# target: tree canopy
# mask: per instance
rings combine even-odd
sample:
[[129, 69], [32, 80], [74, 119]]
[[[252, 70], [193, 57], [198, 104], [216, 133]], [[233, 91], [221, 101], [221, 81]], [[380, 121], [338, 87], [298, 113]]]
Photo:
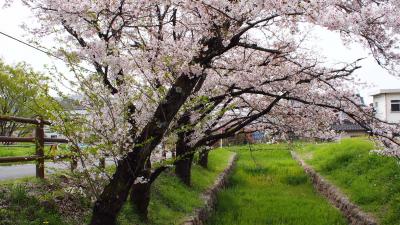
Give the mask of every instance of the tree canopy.
[[[42, 107], [47, 100], [48, 90], [47, 78], [43, 75], [32, 70], [28, 65], [21, 63], [14, 66], [8, 65], [1, 61], [0, 62], [0, 115], [23, 117], [32, 118], [41, 115]], [[29, 130], [26, 125], [12, 122], [0, 122], [0, 136], [25, 135]]]

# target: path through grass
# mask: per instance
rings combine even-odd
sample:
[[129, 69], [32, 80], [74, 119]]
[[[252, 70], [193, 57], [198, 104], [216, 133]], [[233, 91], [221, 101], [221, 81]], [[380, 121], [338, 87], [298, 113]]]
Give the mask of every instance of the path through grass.
[[333, 208], [327, 201], [315, 192], [308, 178], [301, 168], [291, 157], [289, 151], [283, 150], [264, 150], [276, 148], [282, 149], [282, 145], [258, 145], [253, 147], [254, 152], [250, 154], [248, 146], [230, 148], [238, 153], [239, 157], [236, 168], [230, 179], [230, 185], [218, 195], [218, 201], [215, 213], [208, 222], [209, 225], [258, 225], [264, 224], [307, 225], [329, 225], [346, 224], [345, 220], [337, 209]]

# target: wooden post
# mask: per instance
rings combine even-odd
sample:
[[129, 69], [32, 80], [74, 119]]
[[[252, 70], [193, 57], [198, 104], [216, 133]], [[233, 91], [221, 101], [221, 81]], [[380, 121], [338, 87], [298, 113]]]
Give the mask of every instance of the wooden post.
[[40, 119], [40, 123], [36, 126], [35, 135], [36, 150], [36, 154], [39, 158], [37, 159], [36, 168], [36, 177], [39, 178], [44, 179], [44, 125], [42, 121], [42, 119]]

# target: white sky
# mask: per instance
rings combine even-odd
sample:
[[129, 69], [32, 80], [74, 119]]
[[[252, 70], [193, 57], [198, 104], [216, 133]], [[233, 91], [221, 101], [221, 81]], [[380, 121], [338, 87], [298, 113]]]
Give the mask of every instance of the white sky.
[[[376, 89], [393, 88], [400, 88], [400, 78], [389, 75], [385, 70], [381, 68], [367, 52], [363, 47], [356, 45], [350, 49], [344, 46], [338, 34], [323, 30], [318, 30], [312, 35], [317, 35], [318, 39], [315, 43], [315, 47], [320, 49], [320, 52], [328, 58], [332, 62], [349, 62], [359, 58], [368, 57], [359, 64], [363, 67], [356, 72], [356, 76], [360, 78], [363, 82], [367, 82], [375, 87], [364, 88], [359, 91], [367, 103], [373, 102], [369, 94]], [[55, 66], [61, 71], [66, 71], [63, 73], [68, 73], [68, 69], [63, 62], [8, 38], [0, 35], [0, 57], [7, 63], [13, 64], [24, 61], [31, 65], [33, 68], [39, 71], [44, 71], [44, 65]], [[11, 7], [4, 9], [0, 8], [0, 26], [0, 31], [21, 39], [26, 40], [23, 29], [19, 26], [23, 23], [29, 25], [29, 21], [33, 21], [31, 12], [17, 1]], [[0, 0], [0, 7], [2, 3], [5, 0]]]

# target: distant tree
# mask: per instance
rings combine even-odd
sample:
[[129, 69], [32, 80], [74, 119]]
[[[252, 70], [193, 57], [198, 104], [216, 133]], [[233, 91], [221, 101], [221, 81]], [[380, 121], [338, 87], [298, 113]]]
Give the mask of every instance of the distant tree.
[[[25, 63], [20, 63], [14, 66], [8, 65], [1, 61], [0, 62], [0, 115], [7, 116], [14, 116], [31, 118], [39, 115], [42, 108], [41, 106], [47, 98], [48, 88], [47, 81], [49, 80], [43, 75], [36, 72]], [[21, 136], [26, 134], [31, 131], [32, 127], [20, 123], [10, 122], [0, 122], [0, 135], [3, 136], [13, 136], [11, 135]]]

